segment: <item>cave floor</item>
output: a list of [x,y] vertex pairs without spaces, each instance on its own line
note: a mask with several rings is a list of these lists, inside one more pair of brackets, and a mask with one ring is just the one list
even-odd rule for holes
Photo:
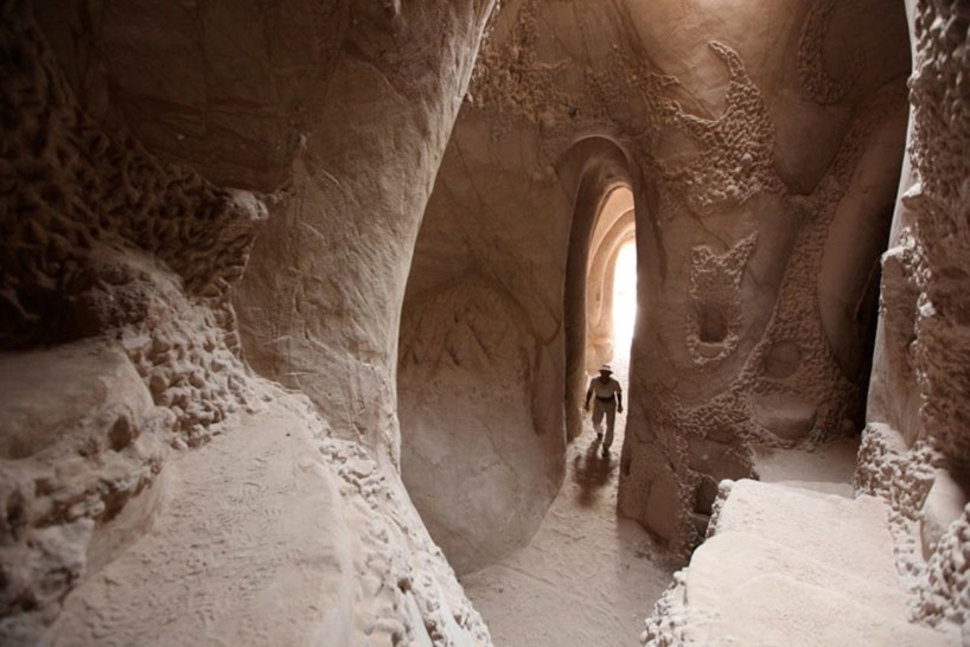
[[[618,518],[615,510],[620,454],[626,415],[617,416],[616,435],[609,460],[603,459],[588,416],[582,434],[567,447],[567,466],[563,485],[530,545],[495,563],[460,578],[467,594],[488,624],[495,644],[502,647],[561,647],[565,645],[591,645],[605,647],[636,644],[644,623],[658,597],[669,584],[677,563],[658,548],[647,533],[634,521]],[[617,378],[626,389],[626,366],[614,361]]]
[[[567,447],[565,481],[530,545],[482,569],[460,577],[467,594],[487,622],[495,644],[504,647],[560,647],[564,645],[593,645],[604,647],[635,644],[654,603],[671,582],[673,573],[681,564],[664,552],[636,522],[616,516],[619,457],[626,417],[618,416],[611,458],[603,459],[588,416],[585,420],[583,433]],[[850,498],[858,438],[842,439],[811,451],[756,448],[755,467],[764,481]],[[626,361],[614,362],[617,377],[625,388],[628,383]]]

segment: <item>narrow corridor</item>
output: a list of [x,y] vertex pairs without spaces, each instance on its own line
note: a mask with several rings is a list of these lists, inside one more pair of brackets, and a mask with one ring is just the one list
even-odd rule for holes
[[[636,522],[616,516],[616,491],[626,414],[617,417],[616,439],[609,460],[601,458],[588,415],[585,419],[584,432],[567,447],[567,466],[564,484],[529,546],[496,563],[461,578],[468,595],[488,624],[495,644],[503,647],[626,646],[636,643],[654,603],[669,583],[675,566],[655,545],[647,534]],[[625,361],[614,363],[615,377],[620,380],[626,397],[628,367]]]

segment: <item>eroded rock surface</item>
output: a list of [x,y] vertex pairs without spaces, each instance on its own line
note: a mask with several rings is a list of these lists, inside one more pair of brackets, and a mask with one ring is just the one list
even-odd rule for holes
[[958,629],[951,624],[940,630],[907,623],[908,593],[895,568],[893,537],[886,525],[887,504],[874,496],[861,496],[854,499],[777,484],[743,480],[736,483],[725,481],[709,539],[694,552],[689,567],[675,574],[675,582],[662,597],[641,638],[646,647],[668,647],[701,643],[710,645],[757,644],[836,646],[845,644],[954,646],[961,643]]
[[970,448],[964,403],[970,390],[967,363],[970,351],[970,331],[967,324],[970,302],[966,289],[965,258],[970,249],[966,217],[970,210],[970,159],[966,153],[970,138],[969,98],[966,86],[970,9],[961,2],[920,2],[908,2],[915,65],[910,83],[911,114],[907,164],[900,185],[889,249],[883,256],[883,276],[871,398],[856,480],[860,491],[880,494],[892,505],[892,525],[898,543],[897,560],[918,600],[913,609],[914,618],[937,626],[949,620],[963,625],[964,641],[970,628],[970,591],[966,551]]
[[521,323],[522,315],[508,298],[485,287],[461,286],[410,305],[416,312],[405,312],[402,322],[399,374],[400,414],[404,429],[401,476],[430,530],[459,572],[475,570],[529,541],[557,490],[561,471],[561,433],[537,433],[532,416],[534,393],[527,385],[545,376],[533,375],[544,347]]

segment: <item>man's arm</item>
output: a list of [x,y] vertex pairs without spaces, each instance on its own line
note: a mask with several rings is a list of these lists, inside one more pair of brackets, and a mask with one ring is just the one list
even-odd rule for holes
[[624,412],[623,411],[622,395],[622,391],[617,391],[616,395],[618,407],[617,406],[617,411],[620,413]]
[[591,387],[587,390],[585,398],[584,410],[588,411],[589,410],[589,406],[590,400],[592,393],[592,389]]

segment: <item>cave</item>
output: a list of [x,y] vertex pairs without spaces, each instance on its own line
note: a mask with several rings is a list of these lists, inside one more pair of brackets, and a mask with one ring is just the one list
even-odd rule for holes
[[[0,251],[0,642],[4,645],[688,645],[959,645],[970,636],[970,287],[964,261],[970,253],[970,8],[961,0],[808,0],[710,3],[699,0],[431,0],[231,2],[0,0],[2,196]],[[623,392],[613,452],[603,452],[584,407],[588,385],[603,364],[616,364]],[[613,317],[623,305],[631,330],[623,334]],[[631,279],[620,299],[618,273]]]

